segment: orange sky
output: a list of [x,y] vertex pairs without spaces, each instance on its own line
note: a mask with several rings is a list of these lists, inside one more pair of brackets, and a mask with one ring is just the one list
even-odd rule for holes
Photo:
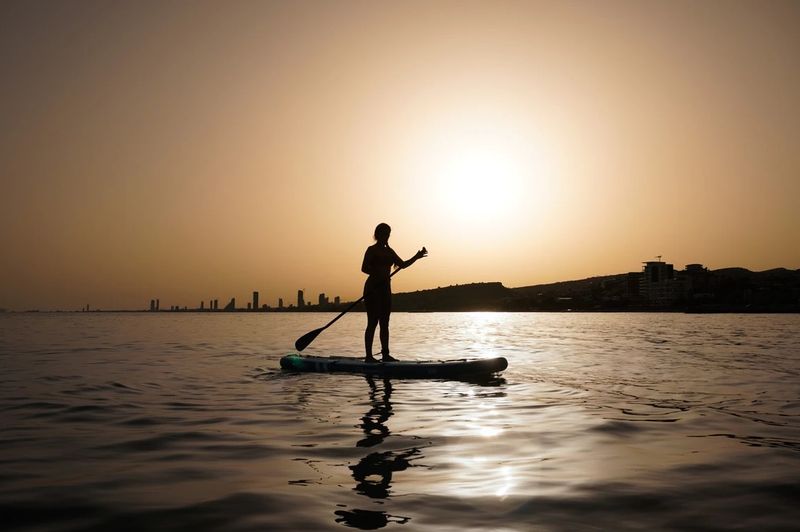
[[392,246],[405,258],[425,244],[431,256],[395,278],[395,292],[493,279],[514,286],[638,270],[641,262],[659,255],[679,266],[698,261],[715,268],[737,265],[755,269],[800,266],[800,4],[793,2],[172,2],[4,2],[0,10],[0,173],[3,193],[0,197],[0,308],[143,308],[156,296],[165,305],[196,306],[202,298],[245,301],[257,289],[263,302],[294,301],[296,289],[353,299],[362,289],[361,258],[378,221],[393,225]]

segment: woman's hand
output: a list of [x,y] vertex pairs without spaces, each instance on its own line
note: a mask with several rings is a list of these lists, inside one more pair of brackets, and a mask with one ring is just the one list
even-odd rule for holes
[[416,253],[414,257],[414,260],[418,260],[418,259],[426,257],[428,253],[425,247],[424,247]]

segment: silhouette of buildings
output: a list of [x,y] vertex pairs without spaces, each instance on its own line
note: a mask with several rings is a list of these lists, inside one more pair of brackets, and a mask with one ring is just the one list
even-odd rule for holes
[[[728,312],[800,312],[800,270],[775,269],[762,272],[752,272],[743,268],[728,268],[712,271],[698,263],[687,264],[685,270],[678,270],[659,256],[657,260],[645,261],[639,271],[509,289],[498,282],[476,283],[394,294],[393,309],[400,312],[471,311],[648,311]],[[235,298],[231,298],[223,311],[287,311],[324,312],[343,309],[342,299],[337,295],[332,301],[325,293],[318,293],[318,304],[310,304],[304,300],[304,290],[297,291],[297,303],[286,306],[283,298],[278,298],[276,309],[264,304],[259,307],[260,292],[252,291],[252,302],[237,310]],[[160,299],[150,299],[149,311],[159,311]],[[208,311],[219,310],[217,299],[208,299]],[[206,311],[205,301],[201,301],[200,306],[191,311]],[[172,305],[169,310],[184,311],[188,308]],[[87,313],[91,307],[87,304],[81,310]],[[364,311],[362,306],[355,309]]]
[[640,296],[652,306],[665,306],[673,303],[684,296],[681,279],[676,277],[673,265],[660,260],[659,256],[657,261],[649,261],[645,262],[640,279]]
[[685,278],[684,287],[686,293],[689,299],[694,301],[707,300],[712,297],[712,276],[708,269],[699,264],[688,264],[684,273]]

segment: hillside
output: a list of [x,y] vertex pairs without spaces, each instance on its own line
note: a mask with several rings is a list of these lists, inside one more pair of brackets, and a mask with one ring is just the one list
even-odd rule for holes
[[625,311],[667,310],[704,312],[800,312],[800,271],[781,268],[755,272],[742,268],[724,268],[716,270],[703,270],[697,275],[691,276],[686,271],[676,272],[671,286],[675,293],[674,299],[667,304],[656,305],[642,296],[640,289],[641,273],[634,272],[513,288],[504,287],[499,281],[450,286],[413,292],[394,294],[393,309],[399,311],[469,311],[492,310],[519,311],[562,311],[567,310],[606,311],[610,310]]

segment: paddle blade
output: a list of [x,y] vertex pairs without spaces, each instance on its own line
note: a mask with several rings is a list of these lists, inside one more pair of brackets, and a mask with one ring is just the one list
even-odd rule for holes
[[324,327],[312,331],[307,333],[301,337],[297,339],[295,343],[295,347],[298,352],[304,350],[308,345],[314,341],[314,339],[325,329]]

